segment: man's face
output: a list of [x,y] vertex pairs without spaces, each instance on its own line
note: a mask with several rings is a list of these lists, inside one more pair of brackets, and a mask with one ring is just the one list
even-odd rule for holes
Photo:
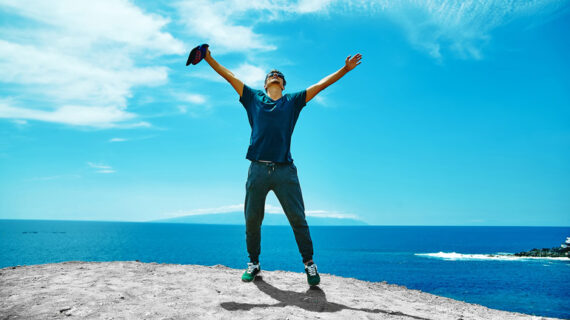
[[283,91],[284,89],[284,77],[282,73],[278,72],[270,72],[266,77],[265,86],[266,90],[271,84],[275,83],[279,85]]

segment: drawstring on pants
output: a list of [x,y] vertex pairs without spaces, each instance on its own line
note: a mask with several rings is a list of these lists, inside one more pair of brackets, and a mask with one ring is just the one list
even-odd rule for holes
[[272,174],[271,173],[272,170],[274,173],[275,169],[275,163],[270,162],[272,163],[267,163],[268,169],[268,174]]
[[268,174],[271,174],[272,170],[274,173],[275,169],[275,166],[277,163],[269,161],[258,160],[257,162],[266,165],[268,168]]

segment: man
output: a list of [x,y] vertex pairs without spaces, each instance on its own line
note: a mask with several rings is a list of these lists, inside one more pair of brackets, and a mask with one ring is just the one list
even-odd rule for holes
[[313,261],[313,246],[305,216],[305,209],[296,168],[290,153],[291,137],[300,112],[304,106],[320,92],[360,64],[362,55],[348,56],[343,67],[307,89],[299,92],[282,95],[286,82],[284,75],[277,70],[272,70],[265,78],[265,92],[248,87],[231,72],[212,58],[208,48],[204,58],[215,71],[231,84],[240,97],[240,101],[246,110],[252,132],[246,158],[251,161],[246,184],[245,214],[246,230],[246,243],[250,261],[246,270],[242,276],[243,281],[253,281],[260,270],[259,262],[260,248],[260,231],[263,218],[266,197],[269,191],[273,190],[283,208],[293,230],[298,247],[302,257],[309,285],[319,285],[320,279],[316,265]]

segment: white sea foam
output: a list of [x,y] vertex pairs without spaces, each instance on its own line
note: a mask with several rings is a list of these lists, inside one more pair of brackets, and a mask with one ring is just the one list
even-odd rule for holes
[[417,253],[414,255],[433,258],[437,258],[447,260],[497,260],[510,261],[533,260],[549,260],[570,261],[570,258],[564,257],[521,257],[506,253],[486,254],[464,254],[453,252],[440,252],[436,253]]

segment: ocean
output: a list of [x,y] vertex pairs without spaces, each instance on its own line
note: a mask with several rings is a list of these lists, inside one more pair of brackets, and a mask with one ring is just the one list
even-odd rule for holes
[[[502,256],[491,257],[486,254],[514,253],[531,249],[558,247],[570,234],[570,227],[457,227],[413,226],[312,226],[310,230],[314,244],[314,258],[320,272],[370,281],[383,281],[463,301],[480,304],[491,308],[549,317],[570,319],[570,259],[512,259]],[[233,225],[213,225],[158,223],[23,220],[0,220],[0,267],[53,263],[65,261],[97,261],[138,260],[142,262],[212,265],[220,264],[239,269],[246,268],[245,226]],[[291,228],[287,226],[262,226],[261,270],[281,270],[304,272],[302,263]],[[326,292],[326,277],[323,279],[322,289]]]

